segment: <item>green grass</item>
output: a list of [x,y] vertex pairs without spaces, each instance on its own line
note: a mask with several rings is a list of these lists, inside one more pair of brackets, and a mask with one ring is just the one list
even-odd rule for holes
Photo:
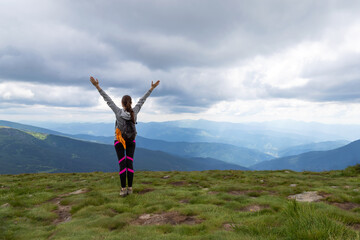
[[[360,239],[358,227],[360,226],[360,213],[359,208],[344,210],[330,204],[334,202],[350,202],[360,205],[360,176],[356,167],[341,171],[317,172],[253,171],[239,171],[149,172],[143,171],[135,172],[133,188],[135,193],[124,198],[119,197],[120,182],[118,174],[98,172],[87,173],[53,174],[46,173],[11,175],[0,175],[0,207],[0,232],[0,239],[120,239],[182,239]],[[185,216],[194,217],[203,221],[193,225],[184,224],[137,225],[133,223],[141,214],[154,213],[177,212]],[[58,224],[53,223],[58,217],[56,211],[58,207],[52,199],[82,188],[89,189],[86,193],[61,197],[61,205],[71,205],[72,220]],[[287,199],[288,195],[296,194],[305,191],[317,191],[329,194],[325,200],[313,203],[302,203]],[[247,207],[256,205],[266,207],[258,211],[244,211]],[[229,223],[233,226],[230,231],[225,229],[223,225]],[[138,193],[149,188],[154,189],[144,194]],[[181,185],[173,185],[174,182],[185,182]],[[166,175],[170,175],[169,179],[162,179]],[[295,182],[297,187],[290,187]]]
[[31,135],[36,138],[41,140],[45,140],[47,138],[48,134],[39,133],[35,132],[27,131],[23,131]]

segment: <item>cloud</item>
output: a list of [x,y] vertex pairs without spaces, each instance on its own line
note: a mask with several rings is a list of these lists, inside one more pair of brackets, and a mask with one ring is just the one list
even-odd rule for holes
[[77,87],[47,86],[47,85],[36,84],[24,82],[10,82],[8,83],[4,82],[0,84],[0,100],[9,103],[13,104],[28,105],[44,105],[48,106],[71,107],[87,107],[96,105],[98,102],[98,94],[94,91],[85,91],[84,89]]
[[[136,98],[141,97],[150,86],[151,80],[161,79],[161,84],[152,95],[156,99],[153,103],[157,108],[172,113],[186,113],[203,112],[221,102],[264,99],[294,99],[310,101],[324,101],[351,102],[358,101],[359,57],[359,20],[360,1],[303,1],[293,2],[276,0],[272,1],[137,1],[31,1],[3,1],[0,11],[0,68],[1,100],[10,103],[41,104],[51,106],[94,106],[98,104],[96,93],[89,81],[89,74],[99,78],[102,87],[116,98],[126,93]],[[46,96],[45,92],[52,92],[52,96]],[[247,114],[251,114],[257,110],[249,110]]]

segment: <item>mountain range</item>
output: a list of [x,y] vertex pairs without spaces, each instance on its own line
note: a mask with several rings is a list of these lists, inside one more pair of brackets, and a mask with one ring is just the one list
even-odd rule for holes
[[254,165],[250,166],[251,169],[258,170],[277,170],[288,169],[296,171],[321,171],[340,170],[353,165],[360,163],[360,140],[357,140],[346,145],[342,147],[331,150],[325,151],[315,151],[304,153],[297,155],[280,158],[262,162]]
[[[294,121],[288,120],[261,122],[241,123],[219,122],[204,120],[182,120],[162,122],[138,122],[137,127],[138,131],[142,137],[170,142],[203,142],[222,143],[256,150],[276,157],[283,156],[278,154],[285,149],[299,145],[310,144],[317,142],[345,140],[348,141],[353,141],[358,139],[358,132],[360,132],[360,125],[351,125],[329,124]],[[60,132],[74,135],[77,134],[83,134],[101,136],[112,136],[114,131],[114,123],[56,123],[40,122],[36,125],[52,129]]]
[[[192,157],[209,158],[216,159],[246,167],[259,162],[272,159],[274,157],[256,150],[243,147],[240,147],[229,144],[219,143],[197,142],[172,142],[141,137],[140,135],[136,137],[137,146],[145,149],[161,151],[174,155],[186,158]],[[83,140],[113,145],[114,137],[112,136],[107,137],[105,136],[96,136],[85,134],[79,134],[73,135],[28,125],[5,121],[0,121],[0,125],[7,126],[27,131],[31,131],[48,134],[60,135]]]
[[[137,162],[133,165],[140,170],[181,170],[186,171],[216,169],[269,170],[290,169],[296,171],[322,171],[343,169],[350,165],[360,163],[360,146],[359,141],[350,142],[346,140],[315,142],[288,147],[276,151],[280,158],[253,149],[220,142],[192,142],[181,141],[177,142],[171,141],[180,136],[174,136],[184,130],[183,135],[190,134],[185,131],[197,131],[202,129],[191,128],[193,122],[178,122],[165,122],[163,126],[159,123],[148,125],[156,128],[151,131],[166,132],[164,133],[157,133],[171,136],[166,140],[168,141],[137,136],[137,145],[136,156]],[[116,156],[113,146],[113,136],[97,136],[86,134],[70,134],[23,124],[0,120],[0,126],[8,126],[0,128],[0,162],[3,167],[0,173],[36,172],[40,171],[51,172],[117,171],[117,164],[113,165]],[[216,127],[213,122],[208,123],[204,122],[204,128],[209,128],[206,124]],[[144,133],[146,129],[138,130],[138,132]],[[263,135],[258,135],[260,141]]]
[[[115,151],[112,145],[89,142],[58,135],[29,132],[7,127],[0,127],[0,161],[1,167],[0,174],[34,173],[37,172],[81,172],[102,171],[106,172],[113,171],[118,171],[118,165]],[[210,158],[184,158],[159,151],[153,151],[141,148],[137,148],[135,153],[134,170],[141,170],[164,171],[176,170],[185,171],[195,171],[216,169],[223,170],[227,169],[242,170],[248,170],[248,169],[238,165],[228,163]]]
[[317,151],[325,151],[335,149],[346,145],[350,143],[350,141],[344,140],[337,140],[339,141],[334,141],[316,142],[309,144],[300,145],[284,149],[282,149],[279,153],[279,157],[283,157],[296,155],[301,154],[306,152]]

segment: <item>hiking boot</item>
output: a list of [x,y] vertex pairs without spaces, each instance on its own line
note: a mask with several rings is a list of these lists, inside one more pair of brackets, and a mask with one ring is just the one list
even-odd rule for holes
[[126,189],[122,189],[121,188],[120,193],[119,195],[123,197],[125,197],[127,194],[127,190]]
[[130,190],[128,187],[127,192],[128,195],[133,193],[132,187]]

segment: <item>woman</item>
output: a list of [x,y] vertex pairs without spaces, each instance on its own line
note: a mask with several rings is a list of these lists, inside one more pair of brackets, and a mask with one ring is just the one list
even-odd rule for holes
[[[115,114],[116,119],[115,126],[115,137],[114,144],[118,159],[120,169],[119,174],[120,175],[121,187],[120,196],[125,196],[132,193],[132,185],[134,172],[133,167],[133,160],[136,143],[135,140],[129,140],[123,135],[130,121],[134,125],[137,119],[137,115],[139,112],[147,97],[150,95],[154,88],[158,86],[160,82],[159,80],[154,84],[152,80],[151,87],[145,94],[137,103],[134,108],[131,107],[132,101],[130,96],[124,95],[122,99],[122,109],[116,106],[116,105],[108,95],[100,88],[98,79],[95,80],[91,75],[90,79],[91,83],[96,87],[101,95]],[[126,174],[127,176],[128,183],[128,187],[126,190]],[[136,135],[136,129],[135,131],[135,137]],[[126,158],[125,155],[125,150],[126,152]]]

